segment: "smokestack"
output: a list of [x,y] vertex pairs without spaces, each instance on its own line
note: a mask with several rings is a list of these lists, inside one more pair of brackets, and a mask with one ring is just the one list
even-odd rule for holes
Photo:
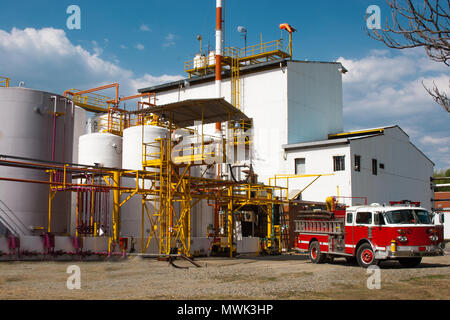
[[[215,73],[215,78],[216,94],[217,98],[222,98],[221,89],[222,75],[221,77],[222,50],[222,0],[216,0],[216,54],[215,58],[216,62]],[[219,121],[216,125],[216,131],[221,131],[221,124]]]

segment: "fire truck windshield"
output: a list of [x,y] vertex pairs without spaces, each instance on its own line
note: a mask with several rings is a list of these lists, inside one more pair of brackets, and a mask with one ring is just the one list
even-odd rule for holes
[[424,210],[406,209],[401,210],[389,211],[385,213],[385,218],[389,224],[432,224],[431,216],[430,213]]

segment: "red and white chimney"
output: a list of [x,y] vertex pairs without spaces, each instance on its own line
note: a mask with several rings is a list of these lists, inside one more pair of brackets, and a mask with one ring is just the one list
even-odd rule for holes
[[[216,51],[215,60],[216,64],[215,69],[215,74],[216,98],[222,98],[221,90],[222,74],[221,75],[222,67],[222,0],[216,0]],[[216,125],[216,131],[221,131],[221,124],[219,121]]]
[[221,75],[222,67],[221,69],[222,55],[222,0],[216,0],[216,66],[215,70],[216,78],[215,76],[216,86],[216,96],[221,99],[221,83],[222,79]]

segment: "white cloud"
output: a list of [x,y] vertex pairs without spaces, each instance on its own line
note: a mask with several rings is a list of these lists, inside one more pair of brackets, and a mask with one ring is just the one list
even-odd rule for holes
[[24,81],[27,87],[53,92],[61,94],[65,89],[76,88],[82,89],[115,82],[120,82],[121,95],[135,94],[137,89],[163,82],[167,79],[181,79],[181,76],[172,76],[164,75],[160,77],[148,74],[136,75],[130,70],[120,67],[116,58],[111,62],[101,58],[102,50],[97,42],[93,41],[89,44],[94,47],[91,52],[79,45],[72,44],[63,30],[51,28],[36,29],[28,28],[22,30],[14,28],[9,32],[0,29],[0,69],[3,75],[12,78],[11,85],[16,85],[20,81]]
[[165,37],[164,41],[165,40],[163,44],[163,47],[167,47],[175,45],[175,40],[176,36],[172,33],[170,33]]
[[139,43],[137,44],[136,45],[136,49],[137,49],[141,51],[145,49],[145,46],[143,44]]
[[96,56],[100,56],[103,52],[103,48],[100,47],[97,41],[94,40],[91,42],[93,46],[94,55]]
[[143,24],[140,26],[140,30],[146,32],[148,32],[152,30],[147,26],[149,25]]
[[170,75],[154,76],[147,74],[144,75],[144,76],[134,79],[133,78],[130,82],[132,87],[137,88],[141,88],[153,86],[164,83],[175,81],[182,79],[182,77],[180,76],[174,75]]
[[394,124],[400,125],[410,137],[412,142],[416,145],[435,162],[437,168],[448,166],[450,157],[449,150],[444,148],[450,145],[450,116],[443,108],[436,104],[432,98],[426,91],[424,85],[432,88],[434,82],[440,90],[449,93],[449,70],[445,65],[430,60],[423,50],[374,50],[364,57],[357,59],[350,59],[343,57],[337,59],[350,71],[343,76],[344,99],[344,117],[346,130],[357,128],[368,128]]
[[441,146],[449,145],[450,143],[450,137],[435,137],[429,136],[427,135],[420,139],[420,142],[424,144],[429,144]]

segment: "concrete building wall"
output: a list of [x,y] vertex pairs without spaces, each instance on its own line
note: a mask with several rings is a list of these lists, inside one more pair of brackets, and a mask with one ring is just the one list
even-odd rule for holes
[[[433,174],[433,163],[420,152],[415,146],[410,143],[409,138],[402,130],[397,127],[384,129],[386,134],[367,138],[350,140],[352,163],[354,160],[354,155],[361,155],[361,171],[357,172],[352,167],[352,192],[353,196],[367,196],[369,202],[387,203],[391,201],[405,200],[420,201],[425,208],[431,209],[432,190],[430,188],[430,178]],[[372,174],[372,159],[377,159],[377,175]],[[384,169],[380,168],[380,164],[384,164]]]
[[[286,169],[285,173],[295,174],[295,159],[300,158],[305,158],[305,174],[306,175],[334,174],[330,176],[321,176],[302,193],[302,200],[325,202],[325,199],[329,196],[351,196],[351,177],[350,168],[351,164],[350,157],[350,146],[347,144],[339,144],[341,145],[325,146],[300,150],[286,151]],[[290,193],[294,190],[302,190],[310,184],[317,177],[302,177],[289,179],[289,187]],[[333,161],[333,156],[345,156],[345,170],[334,172]],[[286,186],[286,180],[280,180],[276,185]],[[348,200],[344,202],[351,204]]]
[[[254,127],[252,160],[254,169],[258,175],[261,182],[268,183],[270,178],[284,169],[284,152],[282,145],[289,143],[326,139],[328,134],[342,131],[342,79],[339,70],[340,64],[294,61],[284,66],[277,64],[270,68],[241,75],[240,80],[240,108],[248,117],[252,118]],[[210,82],[198,83],[193,82],[186,86],[182,81],[177,89],[159,89],[157,93],[157,104],[161,105],[188,99],[205,98],[215,98],[215,83],[212,78]],[[222,95],[227,101],[231,102],[230,78],[225,78],[222,83]],[[215,128],[213,124],[204,127],[206,134],[214,134]]]
[[337,64],[316,62],[302,63],[288,62],[288,144],[328,139],[328,134],[335,134],[343,131],[343,111],[342,88],[342,75]]
[[[324,201],[327,196],[336,196],[339,192],[340,201],[348,205],[364,204],[364,199],[359,197],[367,197],[368,203],[388,203],[392,201],[407,200],[420,201],[425,208],[431,209],[432,191],[430,187],[430,178],[433,173],[433,163],[409,141],[409,137],[399,127],[384,128],[384,134],[373,136],[348,139],[348,144],[337,144],[329,146],[319,145],[307,148],[291,149],[286,152],[286,164],[284,174],[295,174],[295,158],[305,158],[305,174],[333,174],[333,176],[322,176],[302,193],[302,200]],[[296,189],[301,190],[314,180],[314,177],[290,179],[289,186],[290,191]],[[333,171],[333,156],[345,155],[345,171]],[[355,171],[355,155],[361,156],[360,171]],[[377,175],[373,174],[372,167],[372,159],[376,159]],[[333,139],[328,141],[333,144]]]

